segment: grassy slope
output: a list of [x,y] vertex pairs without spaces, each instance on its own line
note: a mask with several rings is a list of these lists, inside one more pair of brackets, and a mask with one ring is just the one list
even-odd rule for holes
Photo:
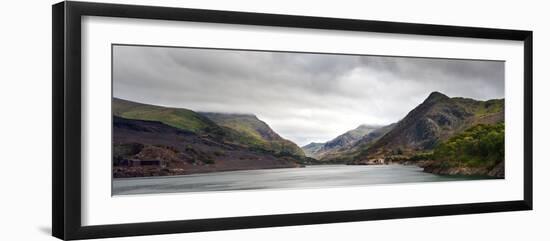
[[115,98],[113,98],[112,104],[113,114],[124,118],[133,119],[155,121],[159,121],[173,127],[198,133],[208,131],[216,127],[215,123],[191,110],[180,108],[168,108],[157,106],[137,103]]
[[469,112],[474,113],[476,117],[482,117],[498,113],[504,110],[504,99],[495,99],[484,101],[479,101],[471,99],[465,98],[456,97],[451,99],[460,104],[466,108]]
[[287,153],[299,156],[305,156],[303,150],[294,143],[281,137],[276,133],[264,122],[253,115],[239,114],[206,113],[200,113],[207,117],[219,125],[233,130],[240,134],[241,138],[241,141],[245,142],[250,145],[261,148],[274,151],[277,153]]

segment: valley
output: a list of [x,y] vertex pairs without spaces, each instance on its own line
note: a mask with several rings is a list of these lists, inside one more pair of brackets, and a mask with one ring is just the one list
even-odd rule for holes
[[481,101],[458,97],[450,97],[438,92],[432,92],[426,99],[404,117],[389,125],[376,125],[362,124],[324,143],[311,143],[301,147],[290,140],[283,138],[266,123],[253,114],[240,114],[205,112],[198,112],[188,109],[157,106],[139,103],[116,98],[112,99],[113,127],[113,177],[118,178],[183,175],[227,171],[287,168],[295,168],[314,165],[341,164],[350,165],[381,165],[396,164],[416,166],[428,173],[456,176],[483,176],[494,178],[504,178],[504,99]]

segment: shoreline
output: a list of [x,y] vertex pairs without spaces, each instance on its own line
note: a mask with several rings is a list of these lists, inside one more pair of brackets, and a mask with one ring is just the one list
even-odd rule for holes
[[302,165],[298,166],[291,166],[269,167],[262,168],[242,169],[231,169],[213,170],[215,169],[197,170],[197,169],[190,171],[182,171],[181,174],[156,175],[146,176],[123,177],[115,177],[114,169],[112,169],[112,179],[127,179],[150,178],[157,178],[176,177],[205,174],[216,173],[234,172],[243,171],[257,170],[280,169],[285,169],[304,168],[305,166],[306,165]]
[[290,169],[305,168],[315,166],[387,166],[392,165],[415,166],[422,168],[422,172],[445,176],[453,176],[478,177],[492,179],[500,179],[504,178],[504,169],[503,162],[501,162],[494,167],[489,169],[482,167],[445,167],[437,166],[435,161],[393,161],[388,163],[380,164],[354,163],[323,163],[299,164],[295,166],[267,167],[263,168],[239,169],[229,169],[217,170],[213,169],[199,170],[193,170],[186,173],[177,173],[165,175],[136,176],[130,177],[115,177],[114,168],[112,172],[113,172],[112,180],[139,179],[180,177],[205,174],[234,172],[258,170]]
[[330,164],[318,164],[302,165],[294,167],[268,167],[264,168],[242,169],[237,169],[215,170],[209,171],[193,172],[185,174],[164,175],[152,176],[147,176],[125,177],[112,177],[113,180],[133,179],[137,179],[144,178],[142,179],[155,178],[164,178],[179,177],[204,174],[219,173],[240,172],[258,170],[265,170],[288,169],[294,169],[305,168],[315,166],[348,166],[344,163],[340,164],[336,164],[332,163]]
[[396,164],[401,165],[412,165],[417,166],[423,169],[423,172],[439,175],[448,176],[467,176],[476,177],[497,178],[501,179],[505,177],[504,174],[504,161],[499,162],[499,163],[492,167],[488,167],[482,166],[478,167],[458,166],[441,166],[441,161],[427,160],[412,161],[406,160],[399,160],[395,161],[378,163],[360,162],[362,163],[349,163],[346,165],[366,165],[370,166],[387,165],[392,165]]

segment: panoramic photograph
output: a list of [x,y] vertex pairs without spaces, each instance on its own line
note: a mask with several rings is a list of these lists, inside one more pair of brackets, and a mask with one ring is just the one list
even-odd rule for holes
[[112,195],[302,188],[348,187],[370,185],[503,179],[505,175],[504,75],[505,61],[289,52],[132,45],[112,45]]

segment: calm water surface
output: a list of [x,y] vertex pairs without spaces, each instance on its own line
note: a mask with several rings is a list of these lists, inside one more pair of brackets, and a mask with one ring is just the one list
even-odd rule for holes
[[234,171],[186,175],[180,176],[113,179],[113,195],[189,192],[216,191],[262,189],[273,188],[277,189],[286,188],[310,188],[383,184],[419,182],[430,182],[464,180],[477,179],[470,177],[458,177],[444,176],[422,172],[421,168],[414,166],[392,165],[370,166],[346,165],[319,165],[302,168],[292,168]]

